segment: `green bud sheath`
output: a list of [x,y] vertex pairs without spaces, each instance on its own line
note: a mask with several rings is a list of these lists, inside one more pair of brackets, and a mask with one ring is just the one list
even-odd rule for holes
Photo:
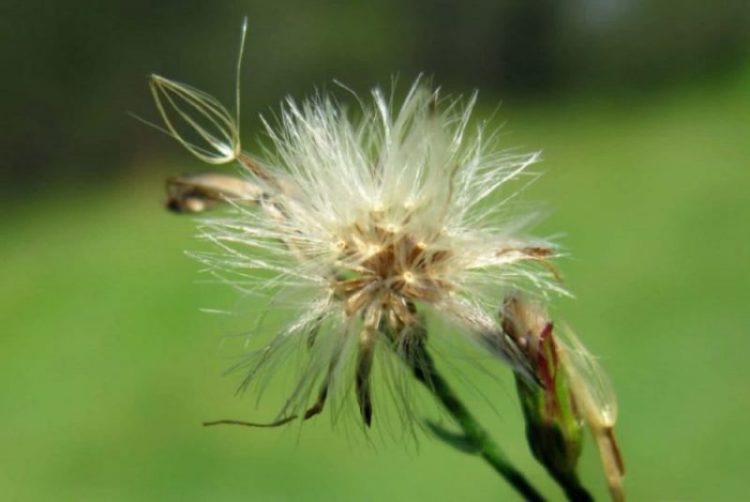
[[502,320],[503,331],[515,341],[518,347],[526,354],[538,385],[522,375],[515,374],[516,386],[525,420],[527,441],[534,456],[563,489],[570,500],[588,501],[593,499],[579,482],[576,472],[577,463],[582,450],[583,422],[577,412],[566,374],[559,356],[553,325],[536,305],[525,303],[516,296],[507,297],[503,305]]
[[536,365],[537,375],[543,387],[535,386],[522,377],[516,376],[517,389],[525,418],[527,438],[535,458],[555,477],[575,477],[576,465],[582,449],[582,421],[576,416],[565,373],[559,365],[555,340],[552,335],[553,327],[551,323],[547,323],[539,337],[538,353],[536,355]]

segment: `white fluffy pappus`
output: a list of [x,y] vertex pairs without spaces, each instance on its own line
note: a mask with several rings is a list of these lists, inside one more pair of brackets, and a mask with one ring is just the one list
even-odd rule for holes
[[524,237],[530,217],[513,214],[512,203],[529,166],[538,160],[538,154],[507,153],[496,149],[496,137],[468,124],[476,96],[467,100],[441,97],[438,91],[419,79],[398,106],[378,89],[353,114],[323,93],[301,103],[287,99],[276,124],[265,122],[272,145],[258,158],[241,150],[238,119],[203,91],[154,75],[150,85],[168,132],[200,159],[214,164],[238,162],[244,174],[242,179],[210,175],[173,184],[170,207],[194,213],[205,208],[205,200],[230,202],[224,215],[202,221],[202,235],[216,245],[216,251],[195,256],[237,284],[271,296],[294,290],[294,298],[303,298],[297,317],[239,365],[246,372],[243,387],[255,381],[264,371],[276,368],[292,350],[303,352],[298,383],[274,425],[319,414],[328,398],[351,394],[352,381],[361,416],[368,426],[372,416],[371,375],[374,364],[394,365],[388,358],[409,362],[411,344],[426,343],[425,311],[451,325],[442,336],[467,337],[523,375],[529,364],[511,339],[503,334],[496,313],[505,291],[522,288],[539,295],[563,291],[548,260],[557,254],[549,242]]

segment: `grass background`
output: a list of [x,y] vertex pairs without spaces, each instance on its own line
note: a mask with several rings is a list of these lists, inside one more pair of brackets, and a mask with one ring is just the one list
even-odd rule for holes
[[[163,175],[186,170],[184,166],[136,163],[126,178],[105,183],[96,190],[50,189],[45,197],[10,202],[1,223],[0,268],[0,498],[4,500],[503,500],[511,492],[483,463],[424,437],[417,448],[377,439],[372,443],[331,430],[325,417],[293,431],[200,428],[201,420],[220,417],[270,417],[276,409],[264,403],[256,410],[252,396],[234,397],[234,381],[220,376],[227,362],[218,349],[221,337],[236,329],[224,320],[198,312],[201,307],[232,307],[235,294],[220,287],[199,285],[198,265],[181,252],[196,247],[193,221],[166,213],[161,207]],[[526,193],[526,199],[543,201],[552,209],[539,233],[567,232],[563,242],[573,255],[560,266],[577,299],[557,306],[607,368],[618,391],[621,410],[619,433],[628,469],[627,488],[632,500],[738,500],[747,494],[746,456],[750,446],[747,430],[750,395],[747,391],[748,325],[750,186],[750,73],[744,72],[644,99],[573,99],[540,105],[512,101],[502,106],[496,120],[505,122],[505,145],[544,150],[546,174]],[[484,421],[519,466],[555,500],[561,497],[527,452],[511,381],[504,373],[498,392],[490,390],[499,415],[485,414]],[[584,480],[604,499],[606,494],[592,441],[588,441],[582,469]],[[494,104],[491,97],[481,96],[488,113]],[[469,397],[472,407],[485,406],[477,396]]]

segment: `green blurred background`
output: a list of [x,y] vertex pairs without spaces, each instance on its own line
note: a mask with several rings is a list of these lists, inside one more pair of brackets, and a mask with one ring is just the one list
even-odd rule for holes
[[[199,248],[192,220],[167,214],[161,207],[163,179],[168,175],[205,169],[171,140],[127,116],[128,111],[156,121],[144,77],[153,71],[188,82],[230,101],[242,15],[250,18],[243,90],[243,137],[252,149],[260,112],[269,113],[286,94],[301,97],[337,78],[361,93],[397,73],[404,84],[423,71],[454,94],[480,89],[479,117],[495,116],[505,146],[544,150],[543,176],[525,196],[550,208],[539,234],[564,232],[562,242],[572,256],[559,264],[577,300],[561,300],[556,307],[602,360],[617,388],[621,407],[619,433],[628,469],[627,488],[633,500],[739,500],[747,497],[750,393],[747,389],[750,196],[750,7],[745,0],[673,2],[638,0],[412,2],[272,1],[57,2],[4,0],[0,6],[2,81],[0,192],[5,210],[0,237],[0,500],[514,500],[508,488],[482,463],[423,436],[416,447],[378,436],[368,442],[355,428],[331,430],[328,416],[291,430],[202,429],[199,422],[217,417],[270,419],[281,396],[274,387],[258,408],[253,395],[234,396],[236,379],[221,376],[230,361],[221,340],[248,327],[243,319],[206,315],[200,308],[236,308],[235,294],[206,280],[183,250]],[[473,375],[495,412],[474,392],[466,397],[518,465],[555,501],[561,496],[528,454],[510,375],[494,366],[499,380]],[[600,498],[607,498],[592,441],[588,441],[581,474]]]

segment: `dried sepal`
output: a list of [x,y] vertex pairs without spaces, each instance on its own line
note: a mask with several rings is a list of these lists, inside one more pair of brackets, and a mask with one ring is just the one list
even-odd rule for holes
[[241,148],[239,124],[226,108],[212,96],[194,87],[156,75],[150,75],[150,86],[155,103],[167,130],[180,144],[199,159],[210,164],[224,164],[236,160],[241,154]]
[[265,193],[257,185],[245,179],[234,176],[216,173],[202,173],[171,177],[166,182],[167,201],[165,206],[172,211],[182,213],[200,213],[222,203],[228,202],[240,204],[253,204],[258,202]]
[[568,328],[563,330],[567,344],[563,346],[561,353],[571,389],[575,398],[577,409],[586,422],[596,441],[612,500],[621,501],[625,499],[623,482],[625,473],[624,461],[614,432],[617,416],[617,404],[615,394],[609,379],[597,360],[586,348],[573,331]]

